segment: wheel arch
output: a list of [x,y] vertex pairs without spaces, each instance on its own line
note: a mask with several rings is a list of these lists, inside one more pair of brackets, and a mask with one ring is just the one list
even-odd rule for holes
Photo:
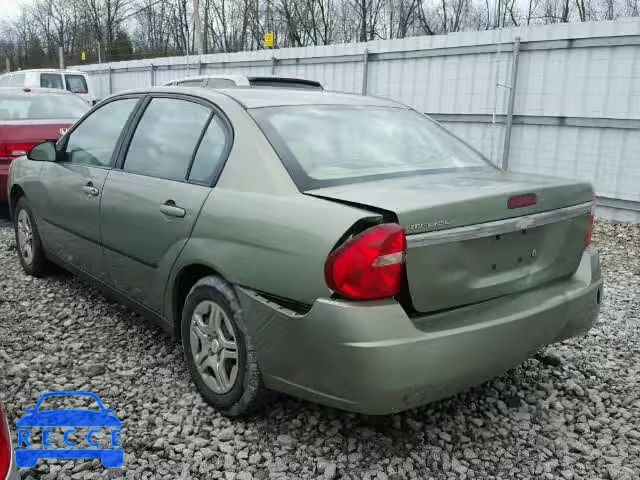
[[12,221],[14,218],[14,214],[16,205],[18,201],[22,196],[26,196],[25,192],[19,184],[13,184],[9,192],[9,208],[10,214]]
[[174,337],[181,338],[180,325],[183,310],[187,295],[195,283],[201,279],[208,276],[217,276],[224,280],[224,276],[213,266],[203,263],[192,263],[182,266],[178,269],[170,282],[169,289],[166,296],[169,303],[167,306],[171,316],[169,319],[173,325]]

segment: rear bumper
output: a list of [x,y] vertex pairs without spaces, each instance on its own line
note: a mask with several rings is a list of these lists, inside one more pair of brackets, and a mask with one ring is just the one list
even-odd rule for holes
[[298,315],[279,307],[250,291],[240,289],[239,294],[250,334],[254,341],[265,382],[270,388],[342,409],[368,414],[387,414],[411,408],[443,398],[485,381],[518,365],[542,347],[586,332],[593,326],[599,311],[602,285],[598,253],[589,247],[583,255],[579,268],[571,278],[530,291],[512,295],[449,311],[417,318],[409,318],[399,304],[392,300],[361,303],[323,299],[316,302],[308,314]]

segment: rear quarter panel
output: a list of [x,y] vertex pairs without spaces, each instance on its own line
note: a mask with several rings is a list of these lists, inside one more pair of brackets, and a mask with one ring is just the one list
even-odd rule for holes
[[[32,209],[37,218],[41,215],[39,207],[42,199],[41,190],[39,187],[40,179],[40,173],[43,166],[43,162],[37,162],[29,160],[25,157],[19,157],[12,162],[7,188],[10,195],[14,187],[19,187],[25,194],[29,198]],[[11,203],[11,210],[16,206]]]
[[[278,195],[236,191],[216,188],[206,201],[192,234],[173,270],[169,285],[174,285],[176,276],[183,268],[193,264],[207,265],[233,284],[310,304],[319,297],[328,297],[331,293],[324,280],[324,264],[327,257],[343,234],[358,220],[377,216],[369,212],[300,194]],[[164,312],[171,312],[170,304],[166,304]],[[169,302],[173,295],[166,295]]]

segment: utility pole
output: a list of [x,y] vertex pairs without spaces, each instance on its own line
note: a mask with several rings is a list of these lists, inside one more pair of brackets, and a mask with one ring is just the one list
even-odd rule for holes
[[97,42],[98,50],[98,63],[100,64],[102,63],[101,58],[101,45],[100,41]]
[[203,49],[202,32],[200,20],[199,4],[199,0],[193,0],[194,18],[194,28],[196,48],[198,55],[203,55]]
[[10,57],[6,57],[6,61],[5,63],[6,67],[6,71],[7,73],[11,71]]
[[59,58],[59,68],[62,70],[64,70],[65,66],[64,61],[64,57],[63,48],[61,45],[58,50]]

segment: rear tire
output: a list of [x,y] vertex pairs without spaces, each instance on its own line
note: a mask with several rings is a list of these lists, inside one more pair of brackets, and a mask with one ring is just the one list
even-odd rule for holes
[[181,320],[181,333],[186,362],[197,388],[206,401],[223,414],[229,416],[242,416],[254,413],[262,408],[268,396],[268,392],[263,382],[254,346],[243,319],[243,313],[232,287],[218,276],[209,276],[201,279],[191,289],[186,299]]
[[48,271],[48,263],[33,214],[28,201],[26,197],[22,196],[18,201],[15,208],[14,219],[14,227],[17,250],[19,259],[23,269],[28,274],[37,277],[41,276]]

